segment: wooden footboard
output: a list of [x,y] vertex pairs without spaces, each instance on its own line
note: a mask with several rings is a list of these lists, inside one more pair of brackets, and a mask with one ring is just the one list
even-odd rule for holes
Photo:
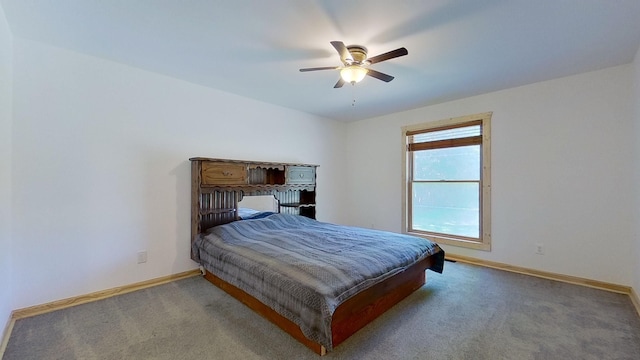
[[[332,316],[332,339],[334,348],[353,334],[422,286],[425,282],[425,271],[432,265],[433,259],[428,257],[404,271],[353,296],[338,307]],[[272,322],[313,351],[320,355],[326,354],[326,348],[322,345],[306,338],[300,329],[298,325],[287,319],[249,294],[206,271],[204,277],[209,281],[240,301],[253,310]]]
[[278,326],[297,340],[321,356],[326,354],[326,348],[320,344],[310,340],[305,337],[298,325],[286,318],[244,291],[229,283],[206,271],[204,277],[209,281],[243,303],[247,306],[273,323]]
[[433,259],[428,257],[404,271],[353,296],[339,306],[335,311],[332,317],[332,339],[334,348],[353,334],[425,284],[426,276],[425,272],[432,264]]

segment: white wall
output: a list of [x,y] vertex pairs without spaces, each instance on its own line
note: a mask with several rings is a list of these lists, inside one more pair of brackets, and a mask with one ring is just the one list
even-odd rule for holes
[[[0,204],[0,221],[9,224],[0,231],[0,281],[13,287],[13,295],[0,294],[0,321],[11,310],[188,270],[195,266],[189,259],[189,157],[200,156],[275,161],[319,163],[318,219],[401,232],[400,126],[493,110],[493,249],[490,253],[445,246],[448,252],[537,269],[639,287],[640,240],[633,243],[633,209],[640,211],[640,200],[634,203],[633,192],[632,142],[640,137],[633,134],[632,98],[633,70],[638,85],[638,55],[634,64],[516,88],[350,124],[344,124],[255,101],[123,65],[23,39],[12,38],[4,20],[0,16],[1,71],[0,80],[0,147],[0,198],[9,200]],[[148,250],[149,263],[136,265],[136,252]],[[533,255],[536,242],[545,242],[546,256]]]
[[[635,176],[635,184],[640,184],[640,47],[635,56],[633,64],[633,72],[634,90],[632,100],[631,100],[634,105],[634,115],[635,127],[634,135],[635,145],[635,153],[636,157],[633,166],[636,173]],[[640,294],[640,190],[636,185],[635,190],[635,234],[635,252],[634,263],[635,265],[633,273],[634,278],[633,286],[636,294]]]
[[[312,163],[319,164],[318,219],[339,222],[344,216],[344,183],[336,175],[344,173],[345,124],[259,102],[104,60],[15,37],[13,155],[14,278],[17,308],[33,305],[189,270],[197,266],[189,259],[190,233],[190,157],[199,156],[238,159]],[[148,263],[141,265],[136,264],[136,252],[148,250]]]
[[[350,192],[350,222],[355,225],[401,232],[401,126],[488,111],[493,111],[492,126],[492,252],[445,246],[445,251],[457,254],[534,269],[627,285],[632,281],[632,212],[633,207],[632,154],[631,65],[617,67],[520,87],[348,124],[347,146]],[[544,244],[546,255],[535,255],[535,245],[538,241]]]
[[12,268],[11,251],[12,253],[11,232],[11,167],[12,99],[12,36],[2,7],[0,4],[0,290],[0,342],[2,338],[5,325],[9,319],[12,308],[12,285],[11,280]]

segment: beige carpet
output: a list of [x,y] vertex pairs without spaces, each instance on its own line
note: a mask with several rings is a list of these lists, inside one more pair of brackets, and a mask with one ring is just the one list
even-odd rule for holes
[[[381,317],[329,353],[324,359],[635,359],[640,359],[640,320],[628,296],[516,274],[458,263],[446,262],[444,275],[427,272],[427,284]],[[199,276],[160,286],[22,320],[16,322],[3,359],[319,359],[319,357],[274,326]]]

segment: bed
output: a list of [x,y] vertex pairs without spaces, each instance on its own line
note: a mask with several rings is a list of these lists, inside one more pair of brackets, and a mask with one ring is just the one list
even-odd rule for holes
[[[250,185],[203,186],[201,182],[201,165],[193,163],[193,175],[192,204],[192,216],[195,232],[192,237],[192,258],[203,266],[205,278],[277,325],[305,345],[321,355],[326,353],[424,284],[426,269],[442,273],[445,253],[434,243],[421,238],[400,234],[324,223],[298,213],[281,213],[279,205],[272,212],[252,211],[241,213],[239,201],[246,192],[252,195],[270,193],[275,197],[291,196],[290,191],[315,191],[315,172],[313,187],[289,188],[285,183],[268,190]],[[219,214],[231,212],[207,208],[213,202],[233,212],[221,221]],[[219,201],[207,201],[206,195],[223,198]],[[214,215],[215,220],[212,226],[211,217],[202,214]],[[233,201],[223,200],[229,196]],[[307,209],[301,214],[310,214]]]

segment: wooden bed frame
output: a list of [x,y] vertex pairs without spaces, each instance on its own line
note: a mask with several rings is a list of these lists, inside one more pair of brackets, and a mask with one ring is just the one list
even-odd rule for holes
[[[335,311],[332,317],[332,342],[335,347],[366,325],[425,284],[425,270],[431,266],[433,259],[429,257],[402,272],[355,295],[340,305]],[[326,355],[326,350],[324,346],[305,337],[298,325],[287,319],[242,290],[228,283],[205,270],[205,278],[235,298],[285,331],[304,345],[320,355]]]
[[[238,200],[244,195],[262,195],[271,193],[275,196],[284,192],[297,191],[312,192],[315,200],[315,166],[313,183],[301,187],[297,184],[288,186],[286,178],[281,185],[269,184],[270,190],[255,184],[202,184],[203,162],[214,162],[221,164],[228,162],[236,165],[240,163],[250,166],[273,166],[277,168],[284,168],[286,173],[287,166],[314,166],[312,165],[246,162],[227,160],[200,158],[192,158],[192,221],[192,243],[200,232],[211,226],[230,222],[237,219]],[[386,280],[362,291],[338,306],[332,317],[332,343],[334,347],[340,344],[353,334],[425,284],[425,271],[434,264],[434,256],[427,258]],[[287,319],[246,292],[214,275],[205,269],[204,277],[209,281],[273,323],[319,355],[326,355],[326,347],[305,337],[298,325]],[[192,253],[192,259],[198,261],[197,254]],[[211,201],[212,196],[220,199]],[[221,218],[220,214],[228,214]],[[313,214],[315,218],[315,208]]]
[[[425,284],[425,270],[431,266],[433,259],[429,257],[400,273],[353,296],[339,306],[333,314],[331,322],[331,331],[333,346],[337,346],[349,337]],[[252,296],[205,270],[205,276],[203,277],[279,327],[304,345],[320,355],[325,355],[327,351],[324,346],[305,337],[299,326],[262,303]]]

